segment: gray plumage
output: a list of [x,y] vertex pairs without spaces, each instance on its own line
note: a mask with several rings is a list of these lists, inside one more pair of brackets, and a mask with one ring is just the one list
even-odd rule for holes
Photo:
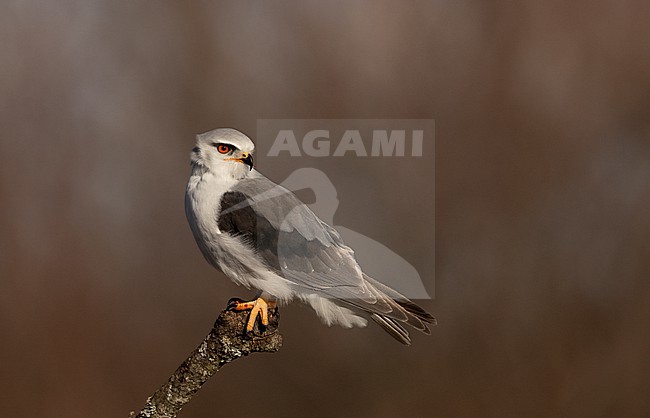
[[[239,285],[261,290],[262,297],[285,303],[297,298],[311,306],[327,325],[337,324],[345,327],[366,326],[368,316],[400,342],[410,345],[410,336],[401,324],[405,323],[423,332],[430,333],[427,324],[435,324],[435,318],[394,290],[365,275],[355,260],[353,250],[345,245],[336,230],[322,221],[291,192],[272,182],[254,169],[246,165],[242,156],[253,152],[254,146],[248,137],[233,129],[218,129],[198,136],[196,146],[192,153],[192,171],[186,191],[186,214],[194,236],[206,260]],[[231,149],[227,155],[219,152],[225,145]]]

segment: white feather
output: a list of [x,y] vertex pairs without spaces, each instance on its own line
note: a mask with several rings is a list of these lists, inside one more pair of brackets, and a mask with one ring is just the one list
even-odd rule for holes
[[[252,141],[242,133],[231,129],[219,129],[197,136],[197,146],[191,154],[192,172],[187,185],[185,200],[186,215],[194,236],[206,260],[236,283],[245,287],[258,289],[271,296],[281,303],[289,302],[296,296],[312,307],[325,324],[330,325],[336,324],[346,328],[367,326],[367,320],[357,315],[351,310],[335,303],[332,299],[310,293],[303,285],[298,293],[297,285],[273,272],[253,248],[241,238],[219,230],[219,219],[221,200],[225,193],[232,190],[244,177],[264,177],[227,155],[221,155],[215,151],[215,145],[221,143],[233,145],[241,153],[252,153],[254,148]],[[331,238],[325,234],[321,221],[315,215],[311,225],[302,225],[306,221],[299,217],[293,226],[310,239],[318,238],[324,245],[329,245]],[[361,271],[355,262],[354,268],[349,272],[351,277],[357,277],[362,285]],[[352,252],[348,247],[342,247],[344,251]]]

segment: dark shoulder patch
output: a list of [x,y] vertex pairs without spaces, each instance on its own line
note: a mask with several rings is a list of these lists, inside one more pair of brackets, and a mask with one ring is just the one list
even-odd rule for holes
[[220,204],[220,214],[218,222],[218,226],[221,231],[237,235],[242,235],[249,239],[255,240],[256,220],[256,214],[253,209],[248,203],[245,195],[239,192],[227,192],[222,197]]
[[[340,259],[335,246],[325,247],[317,240],[308,240],[296,230],[282,232],[275,228],[267,218],[255,211],[245,194],[238,192],[226,192],[221,199],[221,207],[218,224],[220,231],[242,237],[266,263],[277,272],[281,274],[280,258],[290,265],[292,270],[308,273],[316,271],[327,273],[338,266]],[[324,261],[318,258],[323,257]]]
[[277,271],[280,271],[277,254],[279,231],[275,229],[267,219],[259,215],[250,205],[245,194],[238,192],[227,192],[222,196],[218,224],[219,229],[223,232],[242,237],[266,262],[269,266],[273,268]]

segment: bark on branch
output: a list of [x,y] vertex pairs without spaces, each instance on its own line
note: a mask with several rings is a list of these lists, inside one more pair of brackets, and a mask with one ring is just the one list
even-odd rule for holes
[[259,329],[258,320],[252,333],[244,334],[248,313],[244,311],[223,311],[217,319],[212,329],[202,342],[178,368],[164,385],[159,388],[152,396],[148,398],[143,409],[137,415],[131,411],[130,418],[168,418],[175,417],[180,410],[212,375],[220,369],[225,364],[254,352],[275,352],[279,350],[282,344],[282,337],[277,331],[279,317],[278,309],[269,310],[269,325],[263,330]]

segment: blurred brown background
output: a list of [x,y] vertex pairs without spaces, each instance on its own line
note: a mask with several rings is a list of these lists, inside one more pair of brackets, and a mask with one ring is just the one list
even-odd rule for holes
[[[229,297],[247,294],[206,265],[183,217],[183,195],[194,134],[227,125],[254,135],[258,118],[430,118],[436,120],[435,215],[436,261],[435,300],[421,303],[441,321],[430,337],[415,335],[413,347],[401,347],[376,327],[350,331],[322,326],[312,312],[295,305],[283,310],[284,349],[276,355],[256,355],[225,367],[184,410],[183,416],[354,416],[645,415],[650,414],[650,287],[649,278],[650,140],[650,4],[642,1],[512,2],[347,2],[180,2],[128,1],[3,2],[0,12],[0,200],[0,414],[9,417],[118,417],[138,408],[200,341]],[[432,217],[395,223],[406,197],[399,195],[403,181],[415,182],[425,197],[411,196],[414,205],[432,203],[433,179],[395,170],[395,181],[371,184],[376,172],[344,163],[342,178],[358,178],[338,188],[341,204],[334,220],[395,248],[415,266],[427,266],[432,246],[418,231],[433,227]],[[268,158],[260,169],[278,182],[291,171]],[[357,209],[378,202],[381,208],[373,217]],[[244,396],[246,383],[259,389],[253,399]]]

